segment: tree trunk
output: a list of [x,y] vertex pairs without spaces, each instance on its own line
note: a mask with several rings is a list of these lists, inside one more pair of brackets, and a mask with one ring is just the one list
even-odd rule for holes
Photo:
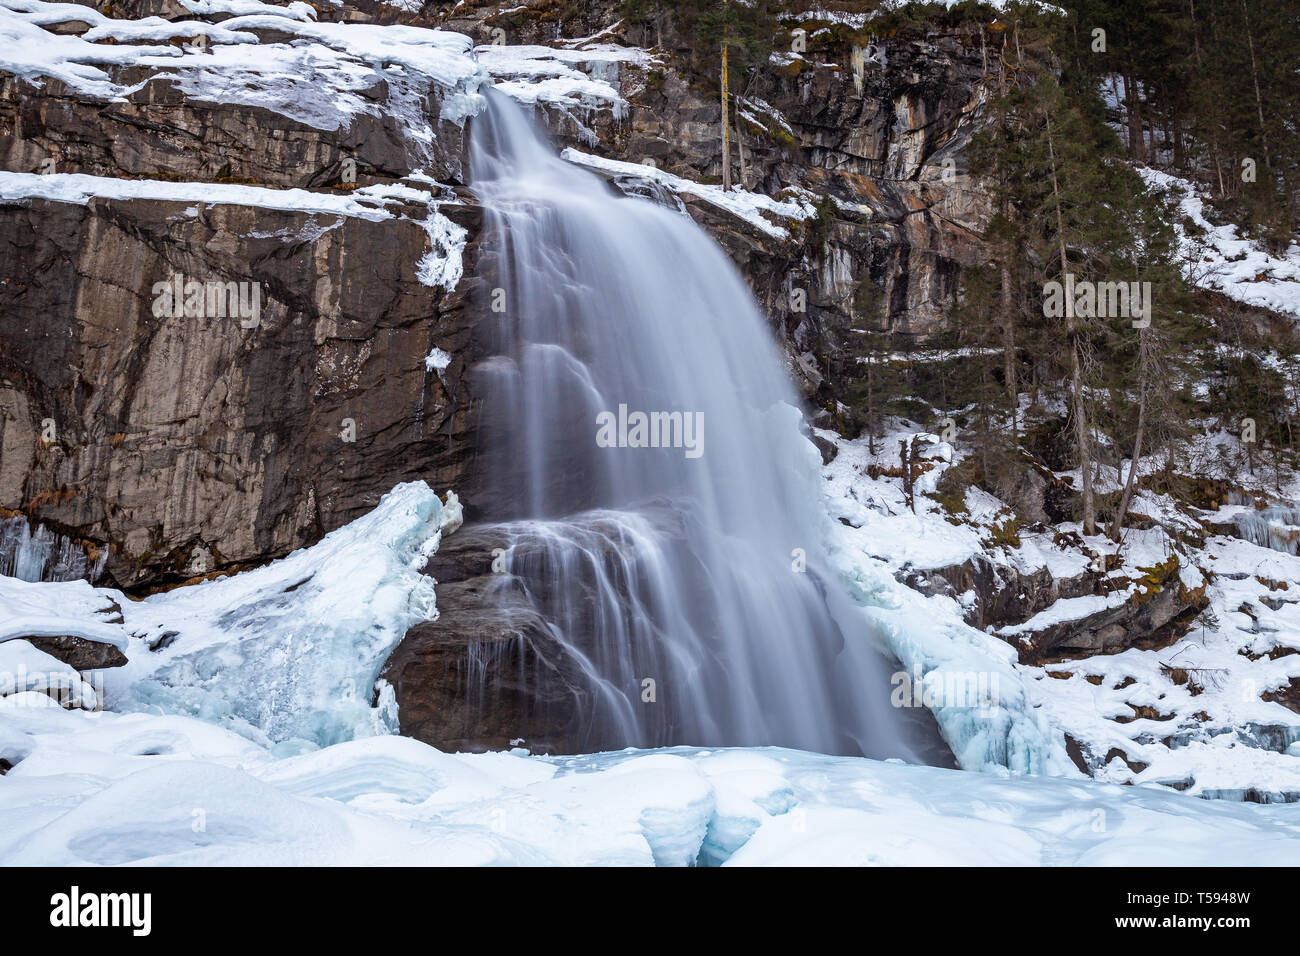
[[1147,152],[1145,134],[1145,127],[1139,81],[1130,74],[1130,81],[1131,85],[1129,89],[1131,107],[1130,122],[1130,135],[1132,142],[1133,156],[1139,162],[1147,162]]
[[875,442],[875,427],[873,401],[873,356],[868,352],[867,359],[867,429],[869,453],[874,457],[876,453]]
[[1013,438],[1018,436],[1018,386],[1016,370],[1016,354],[1015,321],[1013,310],[1012,280],[1010,268],[1004,259],[1001,269],[1001,296],[1004,375],[1011,416]]
[[[1073,304],[1066,302],[1067,330],[1070,340],[1071,382],[1071,395],[1080,463],[1083,512],[1083,533],[1092,536],[1096,531],[1095,500],[1093,492],[1092,459],[1083,390],[1078,323],[1073,311]],[[1062,283],[1069,270],[1050,113],[1050,109],[1045,114],[1052,187],[1057,223]]]
[[[1009,263],[1011,242],[1002,251],[1001,276],[1001,298],[1004,376],[1012,419],[1013,437],[1018,437],[1018,400],[1015,345],[1015,327],[1013,311],[1012,277]],[[999,95],[1006,95],[1005,70],[999,70]],[[1003,207],[1003,215],[1011,222],[1010,202],[1006,202]],[[996,175],[1001,179],[1003,175],[1000,160],[995,167]]]
[[[1118,542],[1135,487],[1135,476],[1141,459],[1147,401],[1146,370],[1147,363],[1145,353],[1140,360],[1142,367],[1141,377],[1142,381],[1139,387],[1139,415],[1131,464],[1126,480],[1120,503],[1112,522],[1109,533],[1111,540]],[[1139,331],[1140,341],[1145,331]],[[1140,345],[1140,353],[1145,351]]]
[[742,189],[748,189],[747,176],[741,124],[740,110],[738,105],[735,116],[736,145],[738,149],[740,185]]
[[1267,132],[1263,109],[1252,33],[1246,0],[1242,0],[1242,6],[1246,35],[1248,42],[1254,92],[1260,128],[1261,141],[1264,153],[1265,167],[1271,170],[1271,163]]
[[729,190],[731,185],[730,166],[730,135],[728,77],[728,49],[724,32],[721,54],[721,103],[722,151],[722,182],[723,188]]

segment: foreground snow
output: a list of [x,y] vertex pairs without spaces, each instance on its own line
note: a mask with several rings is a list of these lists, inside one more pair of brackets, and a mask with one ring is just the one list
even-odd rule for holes
[[36,693],[0,699],[0,758],[15,764],[0,787],[0,864],[79,865],[401,864],[416,865],[554,864],[657,865],[1108,865],[1131,863],[1182,865],[1283,864],[1300,857],[1300,815],[1291,807],[1209,802],[1158,789],[979,774],[773,749],[673,749],[545,758],[516,753],[446,754],[407,738],[384,736],[355,740],[283,760],[232,732],[185,717],[64,711]]

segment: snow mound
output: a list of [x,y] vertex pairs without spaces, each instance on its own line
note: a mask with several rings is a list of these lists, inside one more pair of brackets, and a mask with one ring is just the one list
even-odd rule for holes
[[82,680],[81,675],[67,664],[40,650],[26,640],[12,640],[0,644],[0,695],[39,693],[68,706],[94,710],[98,704],[97,694],[89,683]]
[[446,531],[459,525],[461,508],[452,493],[444,505],[423,482],[398,485],[369,514],[327,535],[318,543],[262,568],[161,593],[138,603],[122,602],[126,626],[132,634],[128,664],[106,674],[109,707],[191,715],[227,726],[287,753],[394,730],[396,714],[390,688],[375,686],[380,667],[411,625],[437,617],[433,580],[420,571]]
[[125,652],[128,638],[120,622],[121,594],[110,589],[93,587],[85,580],[35,583],[0,574],[0,642],[36,637],[77,636],[93,642],[110,644]]

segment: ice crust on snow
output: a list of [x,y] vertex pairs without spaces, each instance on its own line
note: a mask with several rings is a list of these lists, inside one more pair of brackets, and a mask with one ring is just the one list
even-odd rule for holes
[[632,751],[548,758],[515,753],[447,754],[405,737],[369,737],[286,758],[208,723],[177,716],[71,712],[56,707],[24,706],[13,697],[0,699],[0,756],[14,764],[0,790],[0,862],[9,865],[330,865],[334,864],[483,865],[1117,865],[1138,858],[1152,865],[1286,864],[1300,854],[1300,824],[1286,808],[1204,801],[1160,789],[977,774],[769,748]]

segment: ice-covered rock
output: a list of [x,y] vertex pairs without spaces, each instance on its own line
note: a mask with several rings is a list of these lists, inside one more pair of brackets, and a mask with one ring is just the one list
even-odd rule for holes
[[133,635],[128,665],[109,676],[108,691],[111,706],[127,710],[155,710],[192,715],[233,727],[252,737],[292,752],[393,730],[391,710],[375,706],[376,678],[385,658],[411,625],[437,617],[433,580],[419,572],[446,532],[460,523],[460,504],[450,495],[446,507],[424,482],[397,485],[369,514],[325,536],[320,542],[260,569],[180,588],[122,606],[127,628]]

